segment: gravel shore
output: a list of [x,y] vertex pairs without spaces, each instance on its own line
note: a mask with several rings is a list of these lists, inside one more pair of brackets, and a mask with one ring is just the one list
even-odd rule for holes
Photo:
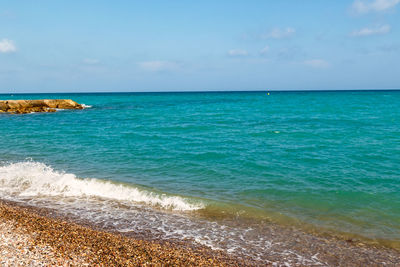
[[249,262],[245,262],[226,255],[221,252],[213,251],[205,247],[198,247],[184,246],[167,242],[152,242],[139,240],[93,229],[55,218],[46,217],[38,214],[34,209],[16,206],[10,203],[0,202],[0,266],[228,266],[240,266],[253,265]]
[[[98,229],[93,225],[77,224],[67,218],[57,216],[50,210],[42,208],[22,206],[13,202],[0,201],[0,266],[257,266],[267,266],[265,262],[229,254],[187,241],[142,240],[138,238]],[[377,246],[367,245],[360,241],[342,240],[331,237],[322,237],[287,228],[271,225],[271,233],[266,235],[275,241],[276,247],[265,251],[268,261],[273,266],[287,266],[279,263],[290,263],[290,266],[400,266],[400,254],[398,250]],[[305,255],[319,260],[314,261],[296,260],[296,256]]]

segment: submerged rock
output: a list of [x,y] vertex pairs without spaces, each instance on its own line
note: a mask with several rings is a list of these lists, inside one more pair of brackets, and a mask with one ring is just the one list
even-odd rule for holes
[[20,114],[36,112],[54,112],[58,109],[83,109],[84,107],[80,104],[70,99],[46,99],[42,100],[8,100],[0,101],[0,112],[5,112],[17,114]]

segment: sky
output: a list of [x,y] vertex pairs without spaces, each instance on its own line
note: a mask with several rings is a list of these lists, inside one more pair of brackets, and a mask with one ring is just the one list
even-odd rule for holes
[[161,1],[149,0],[145,1],[59,0],[0,0],[0,93],[47,92],[100,92],[145,91],[272,90],[334,90],[357,89],[400,89],[400,0],[314,0],[214,1]]

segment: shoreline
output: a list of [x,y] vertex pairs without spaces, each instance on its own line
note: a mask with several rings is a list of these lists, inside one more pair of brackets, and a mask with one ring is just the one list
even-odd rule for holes
[[[66,264],[91,265],[95,264],[106,265],[159,265],[248,266],[283,265],[287,263],[291,266],[348,266],[377,265],[396,266],[400,265],[400,251],[393,249],[364,243],[352,240],[343,240],[330,236],[313,235],[288,227],[271,224],[268,230],[265,234],[275,242],[275,247],[265,248],[266,259],[251,258],[238,254],[233,255],[219,250],[214,250],[206,246],[198,244],[192,240],[181,240],[172,238],[168,240],[158,238],[152,232],[128,234],[121,233],[108,229],[104,229],[88,222],[77,221],[48,208],[33,207],[23,203],[0,200],[0,231],[4,244],[4,233],[16,235],[23,239],[33,240],[29,245],[25,245],[24,250],[34,251],[33,256],[28,254],[27,259],[38,257],[53,264],[61,262]],[[305,255],[314,261],[307,260],[304,256]],[[21,259],[21,254],[16,258]]]
[[60,218],[53,217],[48,210],[40,208],[23,206],[9,201],[0,200],[0,255],[2,259],[0,262],[2,266],[25,265],[56,265],[60,266],[69,265],[90,266],[94,265],[107,266],[145,266],[149,265],[164,266],[249,266],[257,263],[243,260],[228,255],[220,251],[214,251],[204,246],[196,246],[186,242],[151,241],[141,240],[79,224]]
[[[281,214],[275,211],[270,211],[262,216],[246,215],[240,214],[241,218],[236,220],[244,221],[240,224],[251,225],[251,226],[262,225],[275,226],[279,228],[288,228],[295,229],[301,232],[319,237],[331,239],[344,240],[348,242],[361,243],[377,248],[392,249],[400,252],[400,239],[393,239],[375,238],[371,236],[366,236],[354,231],[355,232],[345,229],[340,230],[340,229],[323,225],[315,225],[309,222],[302,221],[296,218]],[[222,214],[218,214],[215,211],[211,212],[200,210],[196,216],[197,218],[208,219],[212,219],[223,223],[225,220],[232,221],[232,218],[236,217],[235,213],[231,212],[231,213],[226,212]],[[241,212],[239,208],[236,212],[237,213]]]

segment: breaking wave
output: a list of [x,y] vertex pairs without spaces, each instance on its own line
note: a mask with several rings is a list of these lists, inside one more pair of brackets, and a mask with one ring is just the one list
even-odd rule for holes
[[43,163],[31,161],[13,163],[0,166],[0,193],[1,197],[11,199],[22,199],[40,197],[63,197],[86,198],[97,198],[127,202],[145,204],[166,209],[181,211],[190,211],[204,208],[204,203],[192,201],[183,197],[177,196],[173,196],[144,190],[133,186],[122,184],[118,184],[93,178],[86,178],[82,179],[71,173],[57,171]]

